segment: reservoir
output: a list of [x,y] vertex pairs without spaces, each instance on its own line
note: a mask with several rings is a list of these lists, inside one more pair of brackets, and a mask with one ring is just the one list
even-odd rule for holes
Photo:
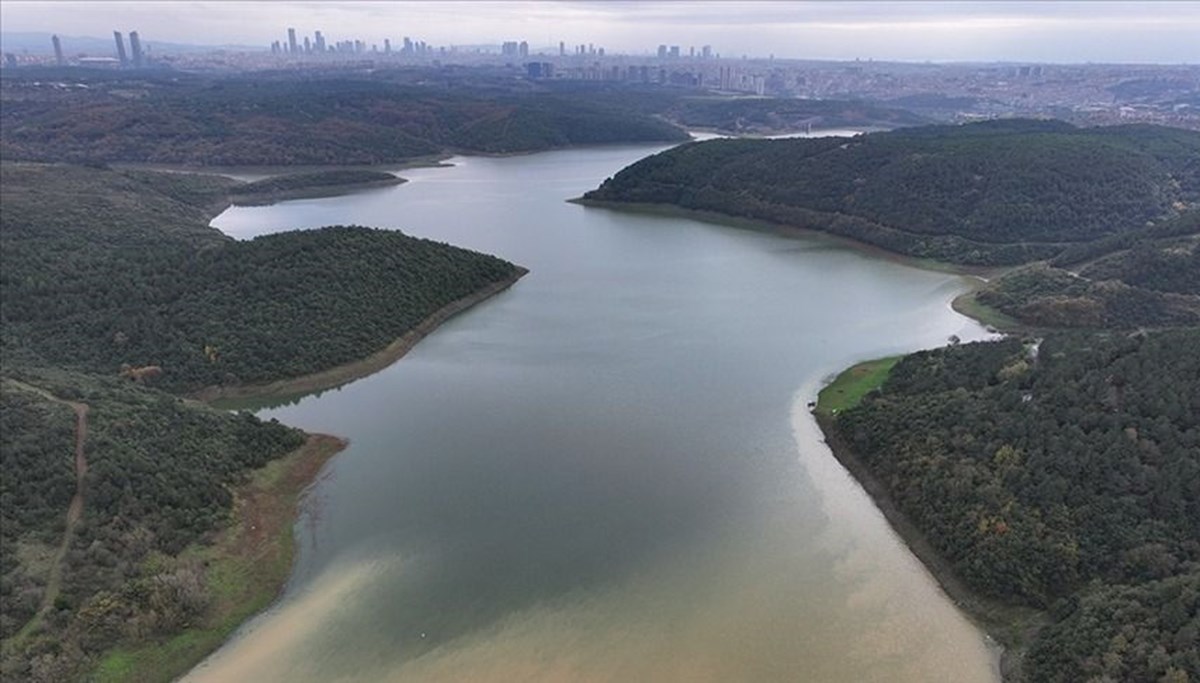
[[949,301],[968,286],[960,276],[919,270],[817,237],[792,237],[663,216],[617,212],[565,203],[657,148],[642,146],[559,151],[512,158],[454,158],[453,167],[404,170],[405,184],[333,198],[229,209],[212,224],[236,238],[340,223],[383,227],[499,255],[532,271],[511,289],[447,322],[392,367],[338,389],[259,409],[259,416],[350,439],[308,494],[297,530],[299,558],[283,598],[188,676],[188,681],[813,681],[962,682],[998,680],[996,655],[983,634],[958,611],[826,448],[806,408],[824,379],[856,361],[988,336],[981,327],[950,310]]

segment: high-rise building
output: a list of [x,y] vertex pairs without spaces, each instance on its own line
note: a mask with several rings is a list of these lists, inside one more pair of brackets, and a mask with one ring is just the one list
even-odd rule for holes
[[140,37],[137,31],[130,31],[129,38],[132,62],[135,68],[141,68],[143,65],[143,56],[142,47],[140,41]]
[[17,62],[15,54],[11,52],[6,52],[8,53],[4,53],[5,64],[7,67],[12,68],[17,66]]
[[518,51],[519,56],[523,58],[527,58],[529,54],[529,46],[527,41],[520,41]]
[[565,41],[560,41],[559,46],[559,56],[564,56],[566,55],[565,50]]
[[670,47],[669,54],[670,59],[678,59],[680,56],[680,47],[676,45]]
[[60,66],[65,66],[65,60],[60,39],[57,35],[52,35],[52,38],[51,38],[57,65]]
[[321,31],[317,30],[314,34],[314,48],[316,52],[321,53],[326,52],[326,43]]
[[384,40],[384,54],[391,54],[391,46],[390,39],[386,38]]
[[712,55],[712,50],[711,45],[706,45],[702,47],[702,58],[708,60],[706,59],[711,59]]
[[312,48],[309,36],[305,36],[303,44],[303,50],[305,54],[309,54],[312,52]]
[[657,51],[657,55],[659,59],[666,59],[668,52],[668,47],[664,44],[659,44]]
[[287,28],[289,52],[294,55],[298,52],[298,46],[295,28]]
[[119,31],[113,31],[117,54],[118,59],[122,67],[128,66],[128,59],[122,35]]

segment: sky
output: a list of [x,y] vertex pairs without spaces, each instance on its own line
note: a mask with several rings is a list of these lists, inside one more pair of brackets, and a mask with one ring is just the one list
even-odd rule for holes
[[328,40],[361,39],[370,44],[409,36],[437,46],[495,44],[507,40],[528,41],[532,49],[591,43],[610,52],[650,54],[661,44],[702,47],[709,44],[724,57],[768,57],[804,59],[864,59],[914,61],[997,61],[1165,63],[1200,63],[1200,1],[1136,2],[1004,2],[772,1],[768,2],[676,1],[619,2],[602,0],[482,2],[465,1],[417,2],[172,1],[102,2],[4,0],[0,5],[0,24],[5,32],[46,32],[69,36],[110,36],[112,30],[138,30],[144,42],[267,45],[275,39],[286,40],[286,29],[294,26],[301,37],[321,29]]

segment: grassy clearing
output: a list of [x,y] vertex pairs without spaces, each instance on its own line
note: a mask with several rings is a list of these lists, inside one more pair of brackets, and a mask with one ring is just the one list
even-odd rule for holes
[[994,308],[985,305],[979,302],[976,296],[976,291],[969,291],[955,298],[952,303],[953,309],[957,312],[973,319],[986,326],[1001,332],[1008,332],[1020,330],[1024,327],[1019,321],[1005,314]]
[[903,357],[898,355],[856,364],[843,372],[831,383],[819,392],[816,412],[826,415],[832,415],[857,405],[866,393],[881,386],[894,366]]
[[172,680],[185,673],[218,647],[247,619],[266,608],[276,599],[290,572],[295,550],[292,530],[300,497],[319,472],[326,461],[345,446],[344,442],[332,436],[312,435],[304,446],[286,457],[272,462],[254,473],[250,480],[236,492],[232,523],[220,535],[213,545],[191,547],[182,555],[203,561],[213,604],[204,622],[164,641],[112,650],[102,658],[92,676],[94,681],[139,683]]

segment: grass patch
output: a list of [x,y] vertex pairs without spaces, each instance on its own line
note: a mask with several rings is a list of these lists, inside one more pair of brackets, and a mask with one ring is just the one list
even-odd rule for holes
[[344,442],[331,436],[313,435],[300,449],[255,471],[249,481],[237,490],[233,511],[233,520],[212,545],[189,547],[180,557],[197,559],[204,564],[213,605],[204,621],[168,639],[111,650],[102,657],[91,679],[103,683],[116,682],[144,683],[174,680],[188,671],[221,645],[242,623],[267,607],[275,600],[287,579],[294,559],[295,543],[292,530],[300,497],[328,459],[344,447]]
[[856,406],[869,391],[879,388],[887,377],[891,370],[903,356],[897,355],[856,364],[839,374],[835,380],[819,392],[816,408],[817,412],[826,415],[831,415]]
[[978,302],[976,291],[969,291],[955,298],[952,303],[953,309],[957,312],[973,319],[986,326],[998,331],[1012,331],[1019,330],[1024,327],[1018,320],[996,309]]

